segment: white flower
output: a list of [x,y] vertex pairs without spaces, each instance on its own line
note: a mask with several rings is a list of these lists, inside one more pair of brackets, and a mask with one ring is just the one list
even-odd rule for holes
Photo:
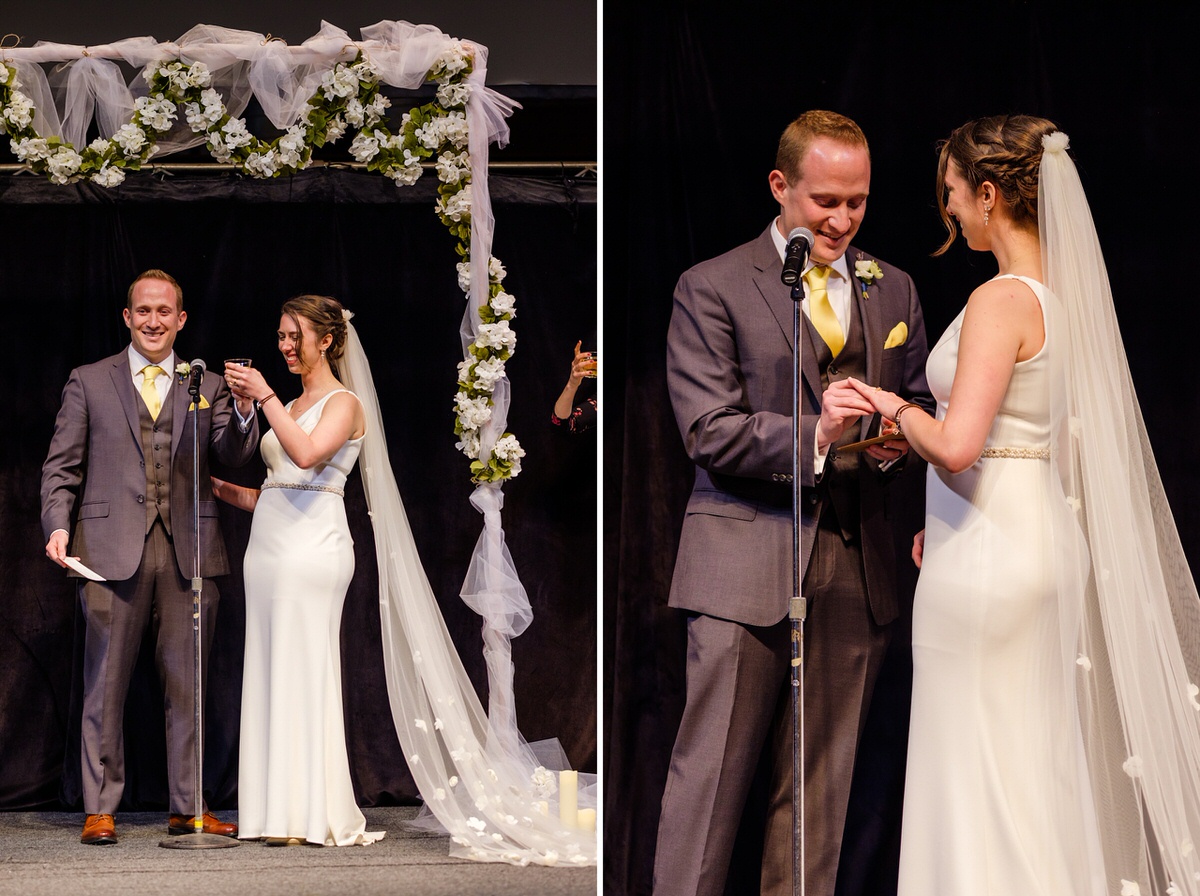
[[363,108],[366,126],[375,126],[383,117],[387,108],[391,105],[390,101],[384,94],[377,94],[370,103]]
[[459,762],[467,758],[468,754],[466,750],[459,748],[461,749],[450,750],[450,756],[455,762]]
[[181,362],[175,367],[175,372],[177,376],[181,381],[189,376],[191,371],[191,365],[187,362]]
[[485,771],[492,782],[498,782],[498,778],[497,773],[492,769],[490,768]]
[[1167,896],[1182,896],[1181,890],[1177,886],[1172,879],[1166,891]]
[[264,153],[251,153],[245,163],[245,168],[252,174],[263,177],[269,177],[275,174],[279,165],[279,159],[274,148]]
[[475,344],[483,348],[493,348],[501,351],[514,349],[516,341],[516,334],[511,328],[507,320],[501,320],[494,323],[486,323],[480,324]]
[[368,162],[378,154],[380,149],[379,141],[365,132],[361,131],[356,135],[349,148],[349,151],[359,163]]
[[468,457],[473,458],[477,458],[480,452],[480,438],[474,427],[463,432],[461,441],[455,443],[455,448]]
[[476,429],[484,425],[491,419],[493,412],[486,397],[473,398],[460,391],[456,396],[455,406],[458,417],[465,427],[472,429]]
[[876,261],[872,260],[860,260],[855,260],[855,276],[865,284],[868,284],[878,279],[882,279],[884,275]]
[[300,167],[304,161],[303,156],[306,147],[305,136],[305,128],[294,124],[280,139],[278,145],[280,163],[285,166],[295,168]]
[[466,69],[469,58],[461,41],[454,41],[438,58],[434,64],[432,71],[441,70],[447,77],[455,75]]
[[552,866],[557,864],[560,855],[555,850],[547,850],[543,857],[544,863]]
[[207,87],[211,82],[211,75],[205,63],[201,62],[195,62],[190,68],[188,75],[188,84],[192,87]]
[[435,169],[441,182],[449,184],[457,184],[465,177],[470,175],[469,157],[465,152],[460,155],[448,152],[440,155],[435,164]]
[[359,88],[359,80],[355,70],[340,65],[324,75],[321,82],[321,86],[324,90],[327,97],[351,97],[357,95]]
[[1076,661],[1076,663],[1085,671],[1090,672],[1092,668],[1092,664],[1090,660],[1087,656],[1080,654]]
[[1126,774],[1132,778],[1137,778],[1141,776],[1143,772],[1143,763],[1140,756],[1132,755],[1123,763],[1122,767]]
[[434,726],[435,730],[443,730],[444,724],[440,717],[435,717]]
[[111,167],[106,161],[99,170],[92,174],[90,179],[101,186],[108,187],[116,186],[122,183],[125,179],[125,174],[123,169]]
[[231,118],[220,130],[225,134],[224,140],[229,149],[236,149],[250,144],[252,138],[247,129],[244,120]]
[[348,123],[356,127],[362,127],[365,117],[365,111],[363,106],[357,98],[351,98],[347,103],[345,113],[345,118]]
[[437,788],[435,791],[435,799],[440,801],[444,801],[446,797],[446,792],[444,788]]
[[466,82],[453,83],[443,83],[436,92],[436,99],[439,104],[447,109],[465,106],[471,94],[471,85]]
[[152,97],[147,96],[139,97],[135,102],[135,112],[143,124],[161,133],[169,130],[176,117],[177,106],[172,102],[160,94]]
[[387,175],[399,186],[409,186],[416,182],[424,171],[417,160],[412,164],[408,164],[407,153],[406,149],[406,165],[402,167],[393,166],[386,171]]
[[1079,512],[1082,508],[1082,502],[1078,497],[1070,496],[1065,499],[1068,505],[1073,511]]
[[506,434],[496,441],[492,452],[494,456],[503,461],[514,465],[514,467],[519,467],[519,459],[525,456],[525,452],[521,447],[516,437],[510,434]]
[[515,297],[508,293],[501,291],[491,298],[490,304],[494,312],[498,315],[502,315],[506,314],[515,317]]
[[435,205],[437,213],[454,221],[459,222],[470,215],[471,207],[471,188],[469,184],[458,192],[450,196],[440,196]]
[[0,64],[0,84],[6,84],[10,73],[8,68],[1,63]]
[[347,122],[340,116],[335,116],[335,118],[328,122],[326,133],[326,142],[331,143],[336,142],[344,135],[347,128]]
[[228,145],[222,140],[221,133],[217,131],[213,131],[208,133],[208,140],[207,144],[210,152],[217,161],[222,162],[228,162],[232,157],[232,153]]
[[498,283],[504,279],[506,275],[506,270],[500,260],[494,256],[489,259],[488,267],[490,279]]
[[450,787],[453,788],[458,784],[459,780],[457,776],[451,776],[447,782]]
[[1200,702],[1197,701],[1197,696],[1200,695],[1200,687],[1190,682],[1187,688],[1189,699],[1193,708],[1200,710]]
[[424,661],[420,652],[420,651],[413,651],[412,657],[414,664],[419,665]]
[[70,147],[65,145],[59,147],[47,160],[47,165],[52,182],[59,184],[65,184],[74,179],[82,162],[82,157]]
[[418,730],[426,732],[428,731],[428,726],[426,721],[422,719],[414,719],[414,725]]
[[1121,881],[1122,886],[1120,896],[1140,896],[1141,893],[1139,884],[1135,882],[1123,879]]
[[10,141],[11,149],[20,162],[37,162],[49,157],[51,153],[47,141],[43,138],[23,138],[18,141]]
[[505,362],[499,358],[489,358],[476,363],[474,370],[474,384],[479,388],[488,391],[493,391],[496,383],[505,376]]
[[420,760],[419,754],[412,754],[408,760],[410,765],[414,765],[419,764]]
[[3,118],[7,120],[15,130],[23,130],[31,125],[33,118],[33,109],[32,102],[20,92],[12,91],[10,100],[3,110]]
[[483,831],[486,827],[486,822],[472,815],[467,821],[468,826],[478,831]]
[[557,789],[556,777],[554,772],[542,766],[538,766],[531,775],[531,782],[537,795],[549,797],[555,793]]
[[368,59],[364,58],[349,67],[359,81],[369,84],[373,84],[377,82],[379,78],[378,74],[372,66]]

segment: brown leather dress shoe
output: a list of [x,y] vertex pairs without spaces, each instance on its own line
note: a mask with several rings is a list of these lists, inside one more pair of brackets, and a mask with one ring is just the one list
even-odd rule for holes
[[[203,833],[232,837],[236,837],[239,829],[235,823],[223,822],[211,813],[206,812],[203,817],[202,824]],[[168,834],[173,835],[182,835],[195,833],[195,817],[173,814],[169,816]]]
[[110,814],[87,814],[82,832],[81,843],[91,845],[109,845],[116,844],[118,840],[115,830],[115,823],[114,816]]

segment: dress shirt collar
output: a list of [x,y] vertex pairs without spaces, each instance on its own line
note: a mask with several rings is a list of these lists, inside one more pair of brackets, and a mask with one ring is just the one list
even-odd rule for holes
[[[771,228],[771,234],[780,257],[781,261],[786,257],[787,241],[779,226],[779,217],[777,216]],[[829,265],[843,281],[849,281],[849,269],[845,253]],[[807,272],[814,264],[810,257],[803,272]]]
[[[128,357],[132,375],[137,377],[146,365],[154,363],[143,356],[131,343],[128,349]],[[165,359],[157,364],[168,376],[172,374],[176,365],[175,355],[172,351]]]

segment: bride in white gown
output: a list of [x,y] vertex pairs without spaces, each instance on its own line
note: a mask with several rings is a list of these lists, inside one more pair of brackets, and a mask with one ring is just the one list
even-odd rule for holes
[[294,840],[323,845],[369,843],[383,834],[365,832],[365,819],[355,801],[344,734],[340,649],[341,610],[354,570],[354,553],[343,501],[344,484],[358,457],[365,430],[362,403],[336,379],[329,363],[340,359],[347,335],[342,306],[331,298],[302,296],[284,304],[277,340],[290,372],[300,375],[303,393],[286,406],[267,388],[260,372],[229,364],[225,375],[240,394],[255,396],[271,427],[260,447],[269,472],[260,490],[219,483],[218,496],[254,513],[245,559],[246,627],[239,760],[239,818],[241,839],[266,839],[272,846]]
[[[272,430],[261,441],[269,475],[260,490],[215,481],[217,497],[255,513],[245,563],[247,617],[239,780],[239,835],[281,844],[291,841],[344,845],[368,843],[384,835],[367,831],[353,792],[343,728],[339,644],[341,609],[355,563],[340,490],[361,451],[360,469],[375,542],[386,685],[396,733],[426,806],[414,825],[450,833],[452,855],[479,861],[574,866],[597,864],[596,831],[571,820],[575,805],[594,802],[591,788],[559,794],[556,770],[568,768],[556,741],[529,745],[517,730],[514,708],[492,693],[492,714],[486,713],[457,653],[420,560],[391,467],[371,371],[348,311],[328,297],[302,296],[284,303],[278,341],[290,371],[300,374],[303,393],[284,407],[257,369],[227,365],[225,376],[235,394],[257,400]],[[494,614],[500,607],[494,589],[504,570],[487,568],[481,596]],[[504,652],[484,650],[495,674],[512,676]]]
[[930,354],[926,373],[939,405],[935,417],[893,394],[854,384],[928,462],[926,525],[912,552],[921,569],[913,617],[913,698],[903,818],[899,891],[903,896],[1021,894],[1112,896],[1200,894],[1200,700],[1200,604],[1161,487],[1125,361],[1102,256],[1065,136],[1049,121],[1027,116],[999,116],[963,124],[942,145],[938,174],[939,204],[953,243],[956,222],[970,248],[994,254],[1000,274],[978,288]]

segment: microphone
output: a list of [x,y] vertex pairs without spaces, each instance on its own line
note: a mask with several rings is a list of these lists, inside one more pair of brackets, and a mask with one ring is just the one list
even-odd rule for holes
[[799,281],[801,272],[806,264],[810,252],[815,240],[813,232],[806,227],[797,227],[790,232],[781,277],[782,282],[786,285],[793,286]]
[[197,358],[190,361],[190,377],[188,391],[193,397],[197,395],[206,371],[206,363],[201,359]]

